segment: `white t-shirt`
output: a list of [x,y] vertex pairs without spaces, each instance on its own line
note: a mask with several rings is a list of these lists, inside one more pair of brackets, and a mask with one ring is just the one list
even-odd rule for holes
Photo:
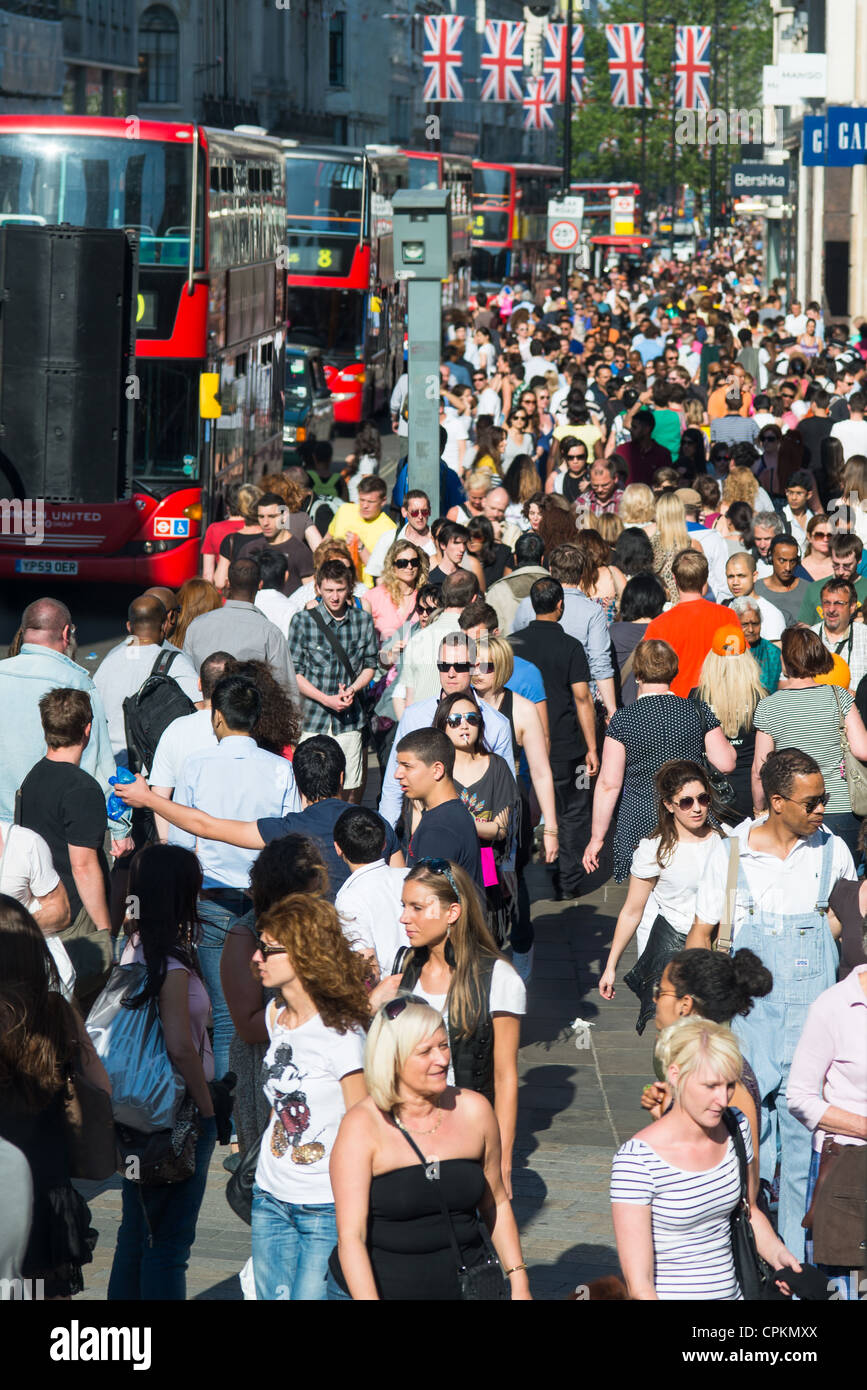
[[390,973],[398,948],[410,944],[400,920],[402,909],[402,887],[408,868],[391,868],[382,859],[355,870],[340,888],[334,900],[344,933],[355,949],[372,949],[375,953],[382,977]]
[[[318,1014],[293,1030],[275,1021],[283,1006],[279,1001],[266,1008],[266,1023],[271,1040],[262,1068],[264,1094],[272,1107],[271,1117],[262,1138],[255,1182],[283,1202],[301,1205],[331,1204],[334,1200],[329,1174],[331,1152],[345,1109],[341,1080],[348,1074],[363,1070],[364,1032],[356,1028],[342,1035],[325,1025]],[[275,1110],[275,1105],[281,1108],[286,1124]]]
[[642,838],[634,852],[631,869],[632,875],[640,879],[657,879],[649,899],[641,924],[649,929],[656,915],[662,915],[674,929],[686,935],[694,923],[696,892],[711,850],[719,837],[712,833],[704,840],[697,842],[678,842],[666,866],[661,869],[656,858],[659,836]]
[[456,472],[460,472],[466,465],[466,449],[461,459],[459,455],[459,445],[461,441],[468,442],[472,418],[468,413],[445,418],[443,424],[447,437],[447,442],[441,456],[443,461]]
[[[45,897],[55,889],[60,882],[49,847],[42,837],[30,829],[7,822],[0,822],[0,833],[5,851],[0,880],[0,892],[14,898],[31,912],[39,924],[39,911],[38,900]],[[71,1003],[76,973],[64,944],[55,934],[44,937],[60,977],[62,995]]]
[[476,411],[476,416],[488,414],[492,416],[495,425],[499,425],[502,418],[502,401],[498,392],[490,386],[485,386],[479,394]]
[[830,433],[831,437],[838,439],[843,447],[845,461],[854,455],[867,453],[867,420],[858,420],[846,419],[833,424]]
[[167,727],[161,736],[154,754],[153,765],[149,775],[149,781],[152,786],[173,788],[179,784],[184,763],[189,755],[218,745],[212,726],[210,709],[204,709],[175,720]]
[[287,640],[290,622],[296,611],[291,599],[275,588],[264,588],[257,591],[254,601],[255,606],[261,610],[269,620],[277,626]]
[[161,649],[176,654],[168,673],[193,703],[201,701],[197,672],[189,657],[169,643],[141,645],[135,643],[129,638],[108,653],[93,676],[94,684],[102,699],[107,718],[112,752],[117,755],[127,747],[123,711],[123,700],[138,691],[151,672]]
[[[526,1013],[526,986],[510,963],[498,959],[493,967],[489,1000],[490,1014],[505,1013],[521,1016]],[[449,1019],[446,1004],[447,994],[435,995],[427,992],[419,981],[413,986],[412,993],[424,999],[433,1009],[442,1014],[445,1022]],[[450,1061],[447,1081],[449,1085],[455,1085],[453,1065]]]

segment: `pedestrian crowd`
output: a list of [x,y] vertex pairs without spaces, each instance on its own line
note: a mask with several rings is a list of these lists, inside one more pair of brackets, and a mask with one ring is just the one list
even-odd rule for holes
[[[755,243],[745,234],[682,266],[656,261],[530,292],[514,283],[445,315],[440,375],[440,507],[399,468],[388,489],[376,424],[363,422],[347,462],[335,467],[328,443],[302,447],[280,472],[227,489],[224,516],[203,535],[202,576],[134,598],[122,640],[90,676],[77,662],[74,617],[56,596],[29,602],[0,676],[0,1076],[0,1278],[40,1278],[50,1298],[81,1293],[96,1234],[75,1180],[122,1175],[122,1212],[107,1297],[180,1300],[215,1145],[225,1146],[229,1203],[252,1227],[244,1295],[261,1300],[531,1298],[511,1197],[521,1033],[535,954],[527,867],[535,855],[551,874],[547,897],[574,904],[564,922],[581,932],[581,898],[612,878],[626,891],[598,988],[605,1001],[623,984],[636,995],[638,1032],[655,1023],[654,1076],[639,1098],[649,1122],[615,1154],[610,1193],[625,1298],[656,1300],[848,1295],[850,1271],[863,1271],[867,1138],[867,881],[862,877],[867,836],[867,452],[865,340],[762,287]],[[407,374],[390,397],[392,431],[408,435]],[[634,938],[638,959],[624,976],[620,965]],[[732,1238],[739,1210],[753,1241]]]

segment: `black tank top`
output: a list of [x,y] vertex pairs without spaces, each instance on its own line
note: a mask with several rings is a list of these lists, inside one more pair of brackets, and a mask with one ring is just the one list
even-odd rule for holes
[[[367,1247],[380,1297],[387,1301],[411,1300],[458,1301],[457,1267],[436,1190],[421,1162],[416,1162],[375,1177],[371,1180]],[[480,1234],[476,1210],[486,1188],[483,1167],[479,1160],[449,1159],[438,1163],[439,1181],[465,1263],[469,1268],[486,1257],[486,1248]],[[330,1258],[330,1268],[338,1284],[347,1291],[336,1247]]]

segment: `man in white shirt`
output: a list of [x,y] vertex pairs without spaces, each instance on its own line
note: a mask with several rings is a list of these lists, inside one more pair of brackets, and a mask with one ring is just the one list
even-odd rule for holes
[[785,617],[781,610],[755,592],[756,574],[756,561],[750,552],[734,552],[725,564],[726,588],[729,597],[717,600],[726,604],[737,598],[749,598],[761,617],[761,635],[769,641],[779,645],[786,624]]
[[[211,697],[216,686],[225,673],[227,664],[233,660],[227,652],[215,652],[203,662],[198,681],[202,707],[191,714],[175,720],[166,728],[158,742],[148,780],[152,789],[160,796],[171,797],[175,787],[181,783],[183,770],[187,758],[206,749],[217,748],[217,738],[214,732],[211,715]],[[159,840],[165,844],[168,840],[170,826],[161,817],[154,815]]]
[[[286,596],[282,591],[287,575],[287,561],[285,556],[278,551],[264,547],[256,556],[260,572],[259,588],[254,599],[254,604],[281,632],[284,638],[288,640],[289,623],[297,610],[290,597]],[[313,561],[311,556],[310,566],[312,569]]]
[[[761,790],[768,816],[740,824],[731,838],[714,843],[698,887],[695,923],[687,939],[687,947],[710,948],[718,925],[723,938],[730,933],[720,925],[730,923],[734,950],[751,949],[771,973],[773,983],[766,997],[755,1000],[749,1015],[731,1022],[757,1079],[760,1096],[760,1176],[770,1183],[776,1167],[778,1137],[780,1154],[779,1236],[799,1261],[804,1259],[804,1216],[812,1136],[787,1109],[786,1094],[790,1065],[811,1003],[836,981],[839,956],[827,919],[828,898],[837,882],[856,878],[852,856],[845,843],[822,826],[827,795],[818,763],[797,748],[771,753],[761,769]],[[730,855],[738,853],[735,890],[729,894]]]
[[376,542],[366,566],[368,572],[376,581],[381,576],[389,549],[398,540],[410,541],[432,558],[436,553],[436,545],[430,529],[431,505],[426,493],[419,489],[410,489],[405,495],[401,510],[406,524],[395,532],[387,532]]
[[825,582],[820,591],[823,619],[811,629],[818,634],[826,648],[831,652],[840,656],[848,665],[850,673],[850,689],[855,692],[860,681],[867,672],[867,626],[862,622],[854,622],[859,606],[858,596],[853,584],[848,580],[831,577]]
[[867,422],[864,417],[865,407],[865,398],[862,392],[856,391],[848,398],[849,418],[837,422],[831,427],[830,436],[841,441],[845,461],[855,455],[867,455]]
[[525,318],[518,321],[515,327],[515,332],[518,342],[518,346],[522,360],[525,363],[529,360],[531,340],[529,320]]
[[785,319],[785,329],[788,336],[795,337],[803,333],[806,327],[807,320],[806,316],[802,311],[802,306],[800,302],[796,300],[792,302],[790,310]]
[[70,907],[67,892],[54,865],[50,848],[42,836],[25,826],[0,822],[0,893],[12,897],[30,912],[42,932],[58,973],[62,995],[72,1004],[76,972],[63,942],[57,933],[70,924]]
[[[211,718],[217,745],[187,757],[174,796],[175,802],[220,818],[254,820],[277,817],[302,810],[290,761],[258,748],[251,734],[261,714],[261,697],[253,682],[243,676],[228,676],[219,681],[213,690]],[[172,826],[168,841],[196,852],[204,876],[199,898],[202,938],[198,948],[198,958],[213,1009],[215,1073],[219,1079],[228,1069],[228,1050],[235,1029],[224,998],[220,978],[220,957],[225,936],[234,919],[249,910],[249,873],[257,852],[195,836]]]
[[685,509],[687,530],[692,540],[697,541],[705,555],[708,563],[709,577],[709,586],[717,603],[724,603],[730,594],[726,576],[726,563],[728,555],[728,549],[725,539],[717,532],[702,525],[699,520],[701,508],[701,498],[696,490],[688,487],[677,489],[676,494],[683,503]]
[[123,709],[124,700],[138,691],[150,674],[162,651],[173,653],[173,660],[166,674],[174,680],[193,703],[200,700],[197,670],[185,654],[164,640],[166,609],[155,596],[143,595],[130,604],[126,626],[130,637],[107,654],[94,675],[94,684],[102,700],[107,719],[112,750],[116,757],[126,753],[127,741]]
[[384,857],[383,822],[379,816],[364,807],[352,807],[343,813],[334,826],[334,841],[336,852],[352,871],[337,893],[335,903],[344,932],[356,950],[376,960],[380,978],[391,974],[398,949],[410,944],[400,920],[403,909],[401,893],[407,868],[390,868]]

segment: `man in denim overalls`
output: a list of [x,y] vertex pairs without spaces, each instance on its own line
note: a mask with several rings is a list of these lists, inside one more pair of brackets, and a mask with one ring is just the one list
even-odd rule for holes
[[[775,977],[771,995],[757,1000],[748,1016],[734,1019],[732,1026],[757,1077],[762,1101],[760,1120],[760,1170],[762,1178],[771,1181],[780,1157],[779,1235],[798,1260],[804,1259],[804,1232],[802,1228],[811,1151],[811,1135],[787,1109],[786,1091],[790,1066],[811,1003],[837,980],[838,954],[827,920],[828,899],[837,880],[856,877],[851,855],[844,842],[821,827],[826,797],[822,773],[813,759],[796,749],[770,754],[762,769],[761,778],[768,810],[767,818],[744,822],[734,834],[740,851],[735,902],[728,908],[735,936],[734,949],[748,948],[757,954]],[[713,933],[726,914],[725,900],[731,841],[721,841],[713,848],[696,900],[696,921],[687,941],[687,947],[710,947]]]

